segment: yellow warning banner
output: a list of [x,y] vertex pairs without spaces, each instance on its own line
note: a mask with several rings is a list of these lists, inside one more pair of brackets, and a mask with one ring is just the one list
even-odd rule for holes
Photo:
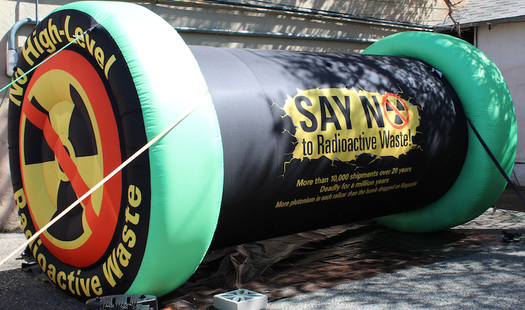
[[372,92],[343,88],[330,88],[301,90],[293,97],[288,97],[284,105],[284,109],[296,128],[295,136],[297,141],[293,154],[293,159],[318,159],[324,156],[332,160],[349,161],[355,160],[359,154],[367,153],[379,156],[392,156],[396,158],[412,149],[418,147],[412,141],[420,121],[418,107],[401,97],[402,94]]

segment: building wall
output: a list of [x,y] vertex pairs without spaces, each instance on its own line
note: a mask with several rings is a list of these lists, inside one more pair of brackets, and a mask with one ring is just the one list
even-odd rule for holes
[[[172,25],[180,29],[179,33],[188,44],[240,48],[299,50],[326,52],[358,53],[368,46],[370,42],[400,31],[421,29],[407,25],[383,23],[369,20],[357,20],[350,18],[355,15],[422,24],[434,24],[443,19],[446,10],[441,0],[399,0],[395,2],[380,0],[276,0],[265,2],[247,0],[244,6],[232,4],[233,1],[219,1],[215,3],[208,1],[168,0],[130,1],[144,6],[158,14]],[[43,18],[55,8],[73,1],[65,0],[38,0],[38,11],[34,1],[27,0],[1,0],[0,5],[0,88],[9,83],[9,77],[5,74],[6,47],[9,31],[14,23],[25,18]],[[8,159],[7,142],[7,114],[8,100],[4,99],[0,108],[0,230],[18,228],[18,220],[12,196]],[[33,25],[21,27],[17,34],[17,46],[22,46]]]
[[513,179],[520,185],[525,186],[525,74],[525,55],[523,52],[525,49],[525,33],[523,30],[525,26],[525,22],[515,22],[511,23],[506,23],[489,26],[482,26],[477,28],[476,35],[476,45],[482,51],[496,64],[502,73],[509,87],[513,100],[517,118],[518,130],[518,144]]

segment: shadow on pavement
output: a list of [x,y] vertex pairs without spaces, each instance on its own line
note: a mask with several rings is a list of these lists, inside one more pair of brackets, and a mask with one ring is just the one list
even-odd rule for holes
[[[399,285],[403,285],[403,271],[438,267],[442,265],[428,265],[438,262],[450,262],[472,254],[477,255],[482,259],[491,249],[502,245],[502,229],[523,232],[523,220],[510,216],[502,211],[489,209],[484,215],[464,225],[444,231],[426,234],[412,234],[393,231],[371,221],[349,224],[236,246],[209,252],[196,272],[183,286],[159,299],[160,309],[213,309],[213,295],[239,288],[249,289],[268,295],[270,302],[293,296],[300,296],[306,303],[308,298],[319,298],[318,293],[324,288],[332,288],[331,301],[338,301],[338,290],[346,285],[364,285],[361,281],[366,281],[366,287],[360,287],[363,302],[373,304],[379,298],[383,300],[391,298],[391,305],[396,308],[410,303],[410,296],[389,296],[389,288],[375,291],[374,281],[380,281],[378,275],[399,277]],[[6,309],[84,309],[84,303],[68,296],[39,275],[19,269],[0,271],[0,305]],[[507,189],[496,204],[498,209],[515,210],[524,210],[523,205],[511,190]],[[421,271],[422,277],[413,294],[426,294],[431,275]],[[445,275],[457,273],[454,268],[469,268],[459,263],[442,271]],[[490,274],[472,274],[472,279],[491,278]],[[349,290],[342,292],[340,298],[348,298]],[[513,291],[512,283],[507,283],[509,287],[502,290]],[[411,305],[424,307],[420,300]],[[499,255],[501,260],[513,258]]]

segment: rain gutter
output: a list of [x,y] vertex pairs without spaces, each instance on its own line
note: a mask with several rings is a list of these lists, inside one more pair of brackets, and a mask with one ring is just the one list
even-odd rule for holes
[[369,44],[374,43],[378,41],[377,39],[372,39],[353,37],[331,36],[311,35],[305,34],[283,33],[272,32],[254,31],[232,30],[205,28],[183,27],[174,27],[180,33],[216,34],[221,35],[244,36],[263,37],[280,38],[291,39],[314,40],[336,41],[340,41],[358,43]]

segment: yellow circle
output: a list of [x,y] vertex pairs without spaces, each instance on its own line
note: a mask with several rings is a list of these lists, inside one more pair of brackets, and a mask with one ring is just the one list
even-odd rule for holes
[[[51,126],[60,139],[59,143],[65,148],[76,167],[81,178],[90,189],[103,179],[103,155],[100,136],[95,116],[87,95],[80,83],[70,74],[64,71],[55,69],[44,73],[34,84],[28,93],[29,102],[35,98],[48,115],[48,119],[45,126]],[[54,161],[26,165],[24,143],[21,143],[21,159],[24,178],[24,187],[26,192],[28,203],[31,207],[31,212],[37,227],[43,227],[51,220],[58,210],[58,194],[61,183],[70,181],[60,166],[56,156]],[[69,139],[69,130],[75,105],[71,96],[71,86],[76,90],[84,103],[87,112],[90,119],[95,139],[96,149],[96,155],[90,156],[77,157],[72,143]],[[51,242],[58,247],[64,249],[76,249],[83,245],[89,238],[92,232],[83,211],[82,218],[82,226],[84,233],[75,240],[69,241],[59,240],[46,231],[44,235]],[[91,204],[96,214],[100,214],[103,192],[103,187],[91,194]],[[27,118],[22,115],[21,137],[25,137],[25,125]],[[77,193],[78,197],[84,193]],[[86,207],[82,204],[82,209]]]

